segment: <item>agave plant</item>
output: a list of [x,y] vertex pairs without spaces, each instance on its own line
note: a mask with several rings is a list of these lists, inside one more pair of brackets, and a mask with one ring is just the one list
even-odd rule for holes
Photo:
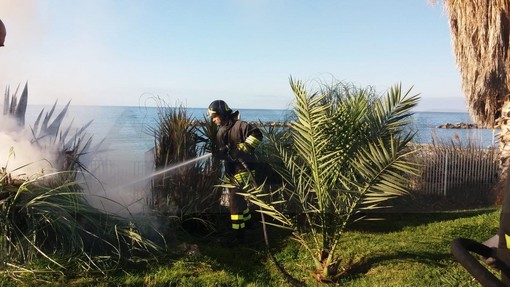
[[73,131],[72,123],[65,129],[60,128],[67,113],[70,104],[70,100],[55,118],[53,117],[58,101],[56,101],[50,110],[44,115],[44,108],[40,112],[33,126],[31,126],[32,138],[32,143],[41,149],[51,148],[56,151],[56,161],[54,164],[57,170],[67,172],[60,175],[62,181],[74,181],[78,171],[86,171],[87,162],[85,156],[91,157],[99,152],[102,142],[92,146],[92,136],[86,133],[86,130],[94,120],[91,120],[80,128]]
[[11,87],[7,86],[5,92],[3,108],[3,115],[13,117],[16,121],[17,125],[24,128],[25,122],[25,114],[27,106],[28,98],[28,83],[26,83],[24,87],[18,102],[18,97],[17,97],[20,86],[18,86],[13,94],[10,93],[10,88]]
[[[33,163],[11,169],[5,164],[0,171],[0,229],[3,233],[0,237],[0,263],[3,271],[12,274],[34,273],[28,266],[35,261],[44,261],[43,273],[61,272],[66,269],[68,273],[90,271],[105,271],[117,268],[120,263],[151,259],[159,247],[145,238],[131,221],[114,216],[91,206],[87,201],[81,185],[75,180],[77,175],[87,168],[82,159],[84,155],[90,153],[92,137],[84,133],[90,122],[73,133],[70,126],[62,131],[61,125],[69,107],[69,102],[57,116],[53,118],[57,101],[50,110],[43,118],[43,109],[31,129],[33,147],[57,153],[57,159],[53,164],[58,171],[28,178],[12,178],[11,173]],[[5,100],[9,107],[5,115],[24,120],[24,110],[26,106],[27,88],[26,85],[20,103],[14,95],[11,101]],[[13,156],[16,147],[11,147],[9,157]],[[17,129],[24,127],[19,120]],[[21,153],[25,151],[15,151]]]
[[[64,173],[60,173],[52,179],[59,178],[58,181],[72,181],[76,179],[76,175],[78,171],[86,170],[87,160],[84,155],[91,157],[98,152],[102,142],[92,147],[92,136],[87,134],[86,130],[92,122],[92,120],[87,123],[78,129],[74,130],[71,123],[67,128],[63,129],[62,124],[67,114],[70,103],[70,100],[57,115],[53,118],[58,101],[57,100],[47,113],[42,109],[33,125],[30,126],[31,136],[31,143],[41,150],[45,150],[47,154],[51,154],[55,161],[50,163],[58,171],[68,171]],[[3,116],[12,119],[16,122],[16,127],[2,127],[6,132],[10,132],[10,129],[15,128],[17,131],[25,129],[25,117],[28,101],[28,83],[26,83],[18,100],[19,85],[12,94],[9,86],[6,87],[3,106]]]
[[344,85],[333,85],[324,87],[311,95],[300,81],[294,82],[291,78],[290,83],[295,96],[294,110],[295,120],[291,125],[286,141],[272,133],[266,133],[266,137],[275,150],[278,160],[271,162],[283,180],[281,187],[269,193],[261,186],[251,189],[246,193],[251,202],[261,207],[261,211],[275,219],[275,225],[293,230],[293,236],[309,253],[313,260],[316,278],[320,281],[334,281],[340,274],[341,263],[338,254],[341,249],[340,240],[347,225],[359,211],[381,207],[383,201],[406,193],[408,182],[407,175],[415,171],[415,164],[407,159],[411,150],[406,147],[414,135],[405,128],[412,114],[411,109],[416,105],[419,97],[410,95],[410,90],[402,95],[400,85],[390,89],[384,97],[376,97],[372,89],[357,89]]

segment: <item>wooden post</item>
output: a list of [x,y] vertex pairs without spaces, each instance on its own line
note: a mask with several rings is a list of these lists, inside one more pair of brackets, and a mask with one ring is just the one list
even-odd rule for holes
[[443,196],[445,196],[446,198],[447,190],[447,185],[448,167],[448,152],[446,149],[445,154],[445,159],[444,176],[444,189]]

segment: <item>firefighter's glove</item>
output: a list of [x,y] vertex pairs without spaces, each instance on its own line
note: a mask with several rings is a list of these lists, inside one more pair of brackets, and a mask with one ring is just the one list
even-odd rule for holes
[[243,159],[244,156],[251,151],[251,149],[248,144],[242,143],[238,143],[235,148],[231,148],[228,153],[232,160],[236,161],[239,160]]
[[231,159],[235,161],[240,161],[244,159],[246,155],[252,151],[252,148],[248,145],[245,143],[239,143],[235,148],[231,148],[228,153]]

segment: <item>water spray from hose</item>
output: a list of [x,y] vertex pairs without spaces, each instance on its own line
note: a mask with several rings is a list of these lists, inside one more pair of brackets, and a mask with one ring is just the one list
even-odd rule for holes
[[115,190],[125,188],[129,186],[145,180],[147,180],[154,177],[182,167],[188,165],[197,161],[200,161],[208,158],[212,156],[212,153],[208,153],[201,156],[173,165],[170,166],[159,170],[152,173],[144,177],[127,183],[115,188]]

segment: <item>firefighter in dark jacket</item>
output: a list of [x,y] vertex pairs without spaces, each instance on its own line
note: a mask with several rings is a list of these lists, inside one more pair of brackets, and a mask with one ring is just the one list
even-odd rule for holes
[[[233,112],[223,100],[215,100],[209,105],[208,114],[219,128],[217,135],[217,148],[212,154],[218,158],[224,160],[225,176],[232,181],[233,185],[237,187],[246,187],[254,184],[255,169],[254,171],[255,158],[253,151],[262,141],[262,134],[259,129],[244,121],[239,120],[239,111]],[[229,205],[232,228],[236,236],[230,240],[232,244],[241,243],[244,241],[244,230],[251,225],[251,214],[245,198],[237,193],[238,188],[231,188],[229,191]]]

